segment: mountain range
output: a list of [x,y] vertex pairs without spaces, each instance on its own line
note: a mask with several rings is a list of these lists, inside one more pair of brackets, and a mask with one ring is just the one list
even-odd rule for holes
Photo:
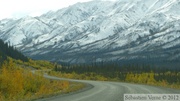
[[107,1],[96,0],[88,2],[82,3],[78,3],[62,9],[55,11],[50,11],[40,16],[36,17],[32,17],[28,16],[18,19],[4,19],[0,21],[0,39],[11,44],[26,55],[34,59],[43,59],[52,61],[57,62],[80,63],[104,62],[117,61],[121,63],[138,63],[169,64],[174,64],[177,66],[180,62],[180,0],[127,0]]

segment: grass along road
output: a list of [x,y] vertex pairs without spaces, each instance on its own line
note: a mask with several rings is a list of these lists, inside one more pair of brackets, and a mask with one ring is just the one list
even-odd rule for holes
[[57,80],[66,80],[74,82],[79,82],[91,85],[92,86],[88,88],[90,89],[83,90],[81,91],[68,94],[56,96],[48,98],[36,100],[37,101],[123,101],[123,98],[124,94],[179,94],[180,92],[180,90],[177,90],[168,88],[145,85],[135,84],[116,82],[100,81],[82,80],[76,80],[72,79],[60,78],[52,76],[45,74],[44,77],[47,78]]

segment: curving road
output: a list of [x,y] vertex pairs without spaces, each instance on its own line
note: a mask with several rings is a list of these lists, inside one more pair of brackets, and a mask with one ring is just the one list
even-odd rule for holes
[[79,80],[65,79],[51,76],[45,75],[43,75],[47,78],[59,80],[66,80],[78,82],[82,82],[87,84],[90,85],[86,88],[80,91],[68,94],[67,94],[56,96],[50,98],[40,99],[35,101],[124,101],[124,97],[123,99],[124,94],[171,94],[175,93],[176,94],[180,94],[180,90],[171,89],[167,88],[144,85],[134,84],[116,82],[98,81]]

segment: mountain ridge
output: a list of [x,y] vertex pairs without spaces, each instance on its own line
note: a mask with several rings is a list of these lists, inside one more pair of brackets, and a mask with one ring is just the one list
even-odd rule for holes
[[149,1],[141,0],[132,0],[130,1],[120,0],[111,2],[109,1],[92,1],[85,3],[78,3],[67,8],[61,9],[55,12],[51,11],[38,17],[28,17],[22,18],[18,20],[4,20],[0,21],[0,38],[7,42],[10,42],[25,54],[33,58],[38,59],[44,59],[52,61],[60,62],[81,63],[96,62],[107,61],[131,61],[142,60],[162,62],[164,61],[169,62],[180,61],[179,43],[180,33],[179,29],[180,25],[180,11],[176,10],[180,8],[180,0],[153,0]]

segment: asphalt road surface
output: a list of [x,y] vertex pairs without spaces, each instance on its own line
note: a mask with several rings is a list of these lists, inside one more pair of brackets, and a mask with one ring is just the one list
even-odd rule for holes
[[45,75],[43,75],[47,78],[59,80],[67,80],[71,81],[80,82],[88,84],[88,86],[82,90],[68,94],[66,94],[55,96],[53,97],[36,100],[37,101],[124,101],[124,94],[180,94],[180,90],[171,89],[167,88],[152,86],[136,84],[124,83],[116,82],[98,81],[80,80],[65,79],[51,76]]

